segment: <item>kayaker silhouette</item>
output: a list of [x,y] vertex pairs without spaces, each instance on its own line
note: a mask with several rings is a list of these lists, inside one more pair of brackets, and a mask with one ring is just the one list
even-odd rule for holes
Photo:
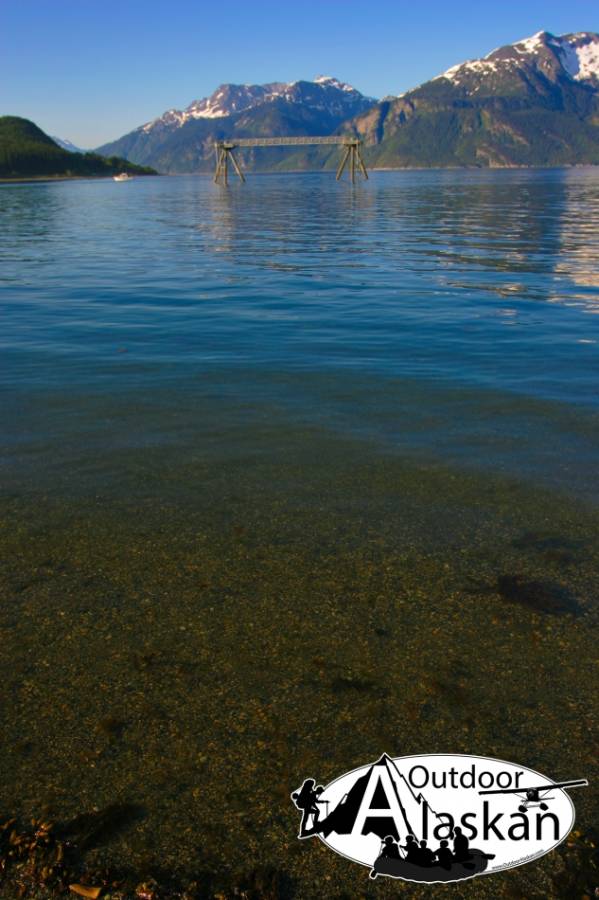
[[469,849],[469,840],[462,832],[461,828],[459,826],[455,826],[453,830],[453,837],[454,857],[455,861],[461,862],[472,859]]
[[[319,797],[323,790],[322,786],[314,787],[315,783],[314,779],[306,779],[299,791],[293,793],[292,798],[297,808],[302,811],[302,817],[299,837],[305,837],[315,833],[320,813],[317,803]],[[311,829],[307,827],[310,816],[313,816]]]

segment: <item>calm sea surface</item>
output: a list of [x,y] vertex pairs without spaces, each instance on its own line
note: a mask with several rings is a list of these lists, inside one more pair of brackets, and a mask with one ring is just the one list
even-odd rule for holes
[[599,173],[585,169],[562,171],[381,173],[352,190],[326,175],[259,177],[221,192],[206,178],[139,179],[126,185],[105,181],[3,186],[0,190],[3,389],[9,414],[4,433],[13,464],[35,464],[34,478],[73,476],[73,462],[97,453],[94,475],[113,476],[119,448],[164,445],[168,451],[247,454],[258,440],[261,453],[277,453],[277,437],[263,442],[264,427],[294,425],[323,427],[333,433],[368,439],[382,448],[503,470],[596,495],[595,463],[599,361]]
[[[308,774],[325,781],[386,752],[479,752],[515,760],[557,777],[591,777],[596,673],[592,666],[599,550],[599,170],[387,172],[352,187],[326,174],[254,177],[225,189],[200,176],[0,185],[1,507],[4,568],[0,668],[9,711],[3,742],[3,811],[28,817],[44,808],[60,819],[117,802],[131,803],[131,822],[92,852],[92,862],[126,858],[141,869],[212,873],[214,889],[242,882],[254,865],[279,872],[281,896],[336,897],[365,889],[362,870],[336,859],[326,870],[316,849],[295,841],[296,815],[288,796]],[[560,897],[555,861],[534,864],[545,897]],[[500,875],[489,892],[477,879],[463,896],[503,896]],[[598,809],[590,789],[580,803],[583,826]]]

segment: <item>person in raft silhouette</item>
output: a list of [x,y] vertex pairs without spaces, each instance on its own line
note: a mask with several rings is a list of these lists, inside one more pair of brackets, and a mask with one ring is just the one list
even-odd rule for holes
[[408,834],[406,838],[406,845],[402,845],[402,849],[406,852],[406,861],[413,863],[418,864],[418,852],[419,848],[414,835]]
[[[315,783],[313,779],[306,779],[299,791],[292,794],[292,798],[297,808],[302,810],[302,818],[300,826],[300,837],[304,837],[314,833],[317,825],[320,812],[317,803],[319,797],[323,791],[323,786],[314,787]],[[311,829],[307,828],[309,816],[313,816],[312,825]]]
[[419,848],[417,848],[417,860],[414,860],[421,866],[429,867],[435,863],[435,853],[428,848],[426,839],[421,839]]
[[384,839],[380,855],[383,857],[391,859],[401,859],[398,843],[394,839],[393,837],[389,835]]
[[455,826],[453,830],[454,861],[461,862],[470,860],[472,857],[469,851],[469,840],[462,832],[461,828],[459,826]]
[[436,858],[439,865],[446,870],[449,871],[454,861],[454,856],[448,845],[448,840],[441,840],[439,849],[436,852]]

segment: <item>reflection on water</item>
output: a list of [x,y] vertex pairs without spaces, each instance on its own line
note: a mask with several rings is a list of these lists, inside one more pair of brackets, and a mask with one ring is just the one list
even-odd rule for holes
[[[597,239],[597,224],[599,213],[599,197],[597,193],[585,191],[582,186],[577,184],[575,188],[569,191],[560,224],[560,254],[555,266],[555,271],[571,281],[578,289],[570,293],[567,298],[562,298],[562,302],[572,303],[591,313],[599,313],[599,273]],[[554,299],[559,303],[560,299],[557,295]]]
[[[7,710],[1,740],[3,809],[9,814],[69,817],[128,803],[137,816],[90,852],[88,864],[125,863],[143,878],[158,871],[200,876],[201,896],[255,896],[304,900],[363,896],[364,872],[298,843],[290,792],[309,774],[323,781],[379,756],[429,752],[476,753],[504,758],[562,778],[598,775],[593,725],[599,546],[597,344],[597,284],[599,173],[592,170],[375,173],[366,185],[337,184],[330,175],[256,177],[226,190],[194,177],[0,186],[2,459],[0,506],[1,604],[0,681]],[[579,897],[587,888],[586,860],[567,845],[535,865],[463,888],[466,897]],[[590,848],[597,798],[591,786],[578,803],[578,824]],[[396,885],[376,885],[380,897],[395,896]]]
[[[10,414],[4,439],[34,460],[35,477],[44,479],[44,458],[72,470],[86,436],[98,430],[98,404],[105,422],[123,420],[137,447],[156,440],[157,428],[173,454],[202,453],[204,433],[227,433],[225,405],[247,410],[240,453],[250,452],[264,418],[274,406],[282,421],[323,424],[350,436],[364,435],[394,452],[425,452],[438,459],[499,468],[565,488],[595,492],[591,461],[596,445],[598,330],[595,318],[584,314],[597,310],[596,260],[599,256],[599,235],[593,227],[599,203],[599,176],[590,170],[382,173],[352,189],[325,175],[258,177],[224,191],[203,178],[138,179],[127,185],[99,182],[2,186],[0,203],[4,240],[0,275],[5,315],[1,341],[6,364],[1,380]],[[122,464],[111,452],[108,423],[104,461],[107,477]],[[471,443],[476,433],[485,441],[485,453]],[[165,427],[164,396],[168,397],[168,440]],[[224,436],[221,452],[233,452]]]

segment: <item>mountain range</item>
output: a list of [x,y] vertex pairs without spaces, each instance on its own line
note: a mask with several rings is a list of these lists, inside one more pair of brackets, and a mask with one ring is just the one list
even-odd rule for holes
[[[183,110],[173,109],[97,150],[104,155],[116,154],[167,173],[208,172],[214,168],[214,144],[216,140],[263,136],[348,134],[361,138],[367,163],[373,167],[502,166],[599,164],[599,35],[591,31],[557,36],[541,31],[531,37],[497,49],[480,59],[463,62],[410,91],[378,101],[334,78],[321,76],[312,81],[278,82],[262,85],[222,85],[209,97],[196,100]],[[338,161],[338,151],[323,147],[284,150],[269,148],[243,152],[243,164],[252,169],[315,169],[334,166]]]
[[[230,137],[250,137],[288,135],[325,135],[333,133],[341,124],[368,110],[376,101],[363,95],[353,87],[330,77],[320,76],[313,81],[277,82],[261,85],[243,85],[223,84],[209,97],[194,101],[184,110],[171,109],[158,118],[141,126],[118,140],[97,149],[104,155],[117,154],[137,162],[156,166],[161,172],[174,173],[209,171],[214,167],[214,141]],[[252,154],[254,161],[268,169],[281,158],[281,151],[261,150]]]

